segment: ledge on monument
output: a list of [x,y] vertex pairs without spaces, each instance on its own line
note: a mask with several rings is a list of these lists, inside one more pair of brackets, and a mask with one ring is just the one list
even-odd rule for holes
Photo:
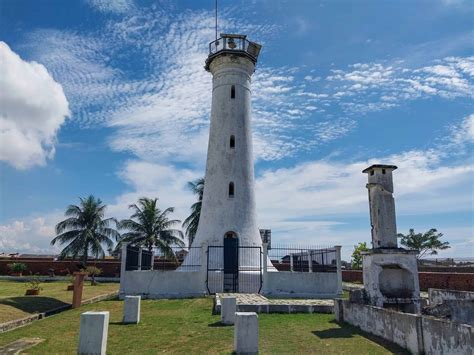
[[401,248],[374,248],[369,251],[360,253],[363,255],[380,254],[417,254],[419,250],[412,250]]

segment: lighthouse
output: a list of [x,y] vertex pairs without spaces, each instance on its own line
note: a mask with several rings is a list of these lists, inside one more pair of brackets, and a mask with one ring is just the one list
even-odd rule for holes
[[223,287],[220,291],[237,291],[242,285],[242,270],[249,270],[261,264],[260,250],[257,254],[252,248],[260,249],[262,243],[256,220],[256,206],[254,188],[254,173],[251,120],[251,79],[254,72],[261,45],[247,40],[246,35],[230,34],[221,34],[220,38],[209,44],[209,54],[205,64],[205,69],[212,74],[212,101],[207,159],[206,163],[205,184],[198,229],[192,247],[208,248],[207,265],[216,272],[213,278],[222,279]]

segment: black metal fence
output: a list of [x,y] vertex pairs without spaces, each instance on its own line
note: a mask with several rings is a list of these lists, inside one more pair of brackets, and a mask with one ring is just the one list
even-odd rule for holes
[[[222,246],[209,246],[207,254],[207,274],[206,285],[209,293],[212,294],[223,292],[259,293],[262,286],[262,248],[257,246],[236,246],[230,251]],[[227,259],[236,257],[235,263]]]
[[140,270],[175,270],[180,268],[186,271],[198,271],[201,265],[201,247],[195,247],[185,248],[179,247],[172,247],[165,251],[159,248],[155,248],[151,251],[144,249],[141,250],[141,257],[140,254],[140,248],[137,246],[127,245],[126,268],[127,271]]
[[268,257],[271,263],[272,264],[267,264],[267,270],[271,271],[275,269],[279,271],[308,272],[337,272],[337,255],[336,248],[327,246],[292,246],[274,245],[268,251]]
[[125,267],[126,271],[131,271],[140,269],[139,268],[139,258],[140,248],[135,246],[127,245],[126,250],[127,250],[126,257],[126,265]]
[[154,248],[154,263],[153,270],[175,270],[179,268],[183,269],[183,271],[198,271],[201,265],[201,247],[191,247],[187,248],[179,247],[173,247],[169,250],[165,251],[159,248]]

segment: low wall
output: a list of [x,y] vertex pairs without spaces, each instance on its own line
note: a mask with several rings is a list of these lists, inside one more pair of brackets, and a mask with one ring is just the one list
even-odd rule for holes
[[348,300],[337,299],[334,308],[336,319],[358,327],[364,331],[381,337],[398,345],[408,350],[412,353],[417,354],[423,353],[430,354],[467,354],[471,351],[474,340],[474,332],[472,326],[425,316],[404,313],[362,304],[352,303]]
[[342,314],[336,314],[336,318],[340,321],[344,321],[350,324],[358,327],[364,331],[381,337],[394,343],[408,350],[413,353],[419,353],[420,344],[423,340],[419,337],[421,324],[419,318],[415,315],[402,313],[371,306],[355,303],[345,300],[337,300],[337,312],[342,312]]
[[474,292],[463,291],[447,290],[429,288],[428,292],[429,304],[436,304],[443,303],[443,301],[453,300],[458,301],[474,301]]
[[150,298],[154,299],[161,298],[181,298],[202,296],[207,294],[204,281],[200,272],[157,271],[153,270],[149,271],[125,271],[121,278],[120,289],[119,294],[121,298],[126,295],[140,295],[144,298]]
[[[50,275],[50,269],[53,269],[55,275],[66,275],[73,272],[80,271],[79,267],[81,264],[81,260],[64,260],[58,261],[38,259],[25,259],[18,258],[14,259],[0,259],[0,275],[10,275],[11,273],[7,266],[8,264],[17,263],[25,263],[28,269],[22,274],[27,275],[31,274]],[[120,274],[120,260],[113,261],[103,260],[89,260],[87,265],[99,267],[102,271],[101,276],[108,277],[118,277]]]
[[472,354],[474,346],[474,329],[472,326],[427,316],[422,316],[421,318],[423,334],[423,348],[427,354]]
[[264,283],[263,294],[270,296],[285,297],[308,297],[331,298],[336,296],[338,288],[337,279],[337,273],[321,273],[277,272],[268,272],[266,282]]
[[[472,273],[423,272],[418,272],[419,278],[420,289],[425,290],[432,288],[466,291],[474,291],[474,277]],[[357,282],[362,283],[363,281],[362,270],[342,270],[342,277],[344,282]]]

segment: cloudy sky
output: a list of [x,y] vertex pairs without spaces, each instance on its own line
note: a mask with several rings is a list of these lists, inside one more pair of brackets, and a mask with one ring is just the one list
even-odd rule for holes
[[[258,226],[272,229],[275,243],[342,245],[346,260],[354,243],[371,240],[365,175],[360,172],[371,163],[395,164],[400,168],[394,173],[398,231],[438,229],[453,246],[442,257],[474,256],[473,207],[474,164],[473,160],[474,112],[473,2],[459,0],[339,1],[219,1],[219,32],[243,33],[263,45],[253,82],[253,124],[256,166]],[[55,252],[49,245],[66,206],[92,193],[107,203],[109,215],[121,218],[129,214],[127,206],[141,196],[158,197],[162,207],[175,206],[175,218],[185,219],[194,200],[185,183],[204,175],[210,112],[211,76],[203,68],[209,43],[214,37],[214,0],[196,1],[83,0],[0,1],[0,159],[1,179],[0,224],[0,251]]]

